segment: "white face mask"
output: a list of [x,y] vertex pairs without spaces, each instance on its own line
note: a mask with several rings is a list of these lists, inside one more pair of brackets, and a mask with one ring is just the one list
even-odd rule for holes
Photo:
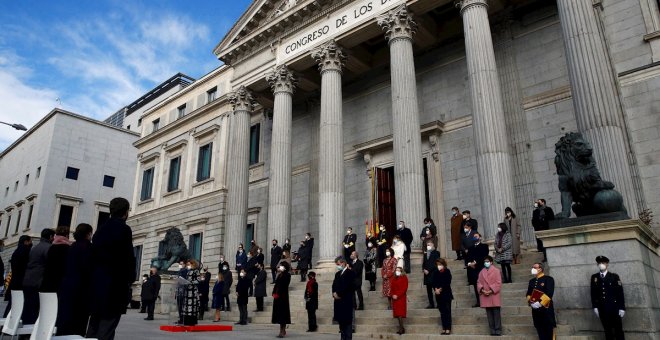
[[397,276],[401,276],[401,271],[396,271],[395,274]]
[[353,232],[351,230],[347,230],[347,234],[351,235],[350,234]]
[[499,227],[497,228],[498,232],[502,232],[502,228]]
[[189,265],[185,267],[189,270],[192,269],[192,266]]
[[439,271],[443,271],[444,270],[444,266],[442,265],[441,265],[437,266],[437,267]]
[[245,275],[246,274],[242,272],[238,275],[241,277],[244,277]]
[[336,265],[336,269],[337,271],[341,271],[345,268],[344,267],[340,265]]
[[598,267],[601,272],[603,272],[607,269],[607,265],[603,264],[605,263],[601,263],[597,265],[599,266]]
[[467,233],[469,232],[469,229],[465,228],[464,227],[464,232]]
[[304,238],[308,240],[310,237],[311,236],[307,236]]
[[463,215],[463,219],[468,219],[468,216],[467,215]]
[[452,215],[454,215],[454,216],[458,214],[458,211],[452,211]]
[[368,247],[371,247],[369,248],[373,247],[373,245],[370,241],[370,243],[368,243]]
[[426,223],[425,225],[426,227],[430,227],[432,225],[430,223]]
[[380,230],[383,231],[385,230],[385,227],[380,227]]
[[534,268],[531,269],[531,274],[535,276],[538,275],[538,269]]
[[220,259],[220,262],[224,262],[224,258],[222,256]]
[[534,208],[538,208],[539,206],[539,204],[538,203],[534,203]]
[[229,269],[228,268],[227,266],[223,266],[223,270],[225,271]]
[[394,240],[394,243],[397,244],[401,241],[399,240]]
[[431,234],[431,231],[427,229],[426,232],[427,235]]
[[433,249],[433,246],[427,246],[427,250],[430,251],[434,250]]
[[279,271],[283,272],[285,269],[285,267],[284,266],[280,266],[278,267]]
[[179,269],[183,269],[183,265],[181,264],[178,265]]
[[386,252],[386,256],[389,256],[387,257],[391,256],[391,253],[390,252]]
[[400,223],[397,227],[399,228],[397,229],[402,229],[403,227],[402,223],[401,225]]

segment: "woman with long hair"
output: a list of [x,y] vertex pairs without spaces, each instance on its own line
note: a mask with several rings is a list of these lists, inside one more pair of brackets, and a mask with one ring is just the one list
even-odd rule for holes
[[395,274],[391,281],[391,291],[393,318],[398,319],[399,327],[397,334],[405,334],[405,329],[403,324],[403,320],[407,315],[407,301],[408,279],[402,266],[400,266],[395,269]]
[[495,261],[501,265],[503,278],[502,279],[503,283],[511,283],[511,263],[513,258],[512,251],[512,237],[505,223],[499,223],[495,241]]
[[388,309],[392,309],[391,280],[394,276],[398,261],[394,256],[394,252],[391,248],[387,248],[381,269],[381,276],[383,281],[382,286],[382,295],[388,298]]
[[521,228],[518,220],[516,215],[510,207],[505,207],[505,213],[504,222],[507,226],[508,229],[511,234],[512,244],[512,248],[513,264],[520,264],[521,248]]
[[214,322],[219,322],[221,317],[221,310],[223,306],[223,299],[224,277],[223,273],[218,273],[212,292],[212,304],[211,309],[215,309],[215,313]]

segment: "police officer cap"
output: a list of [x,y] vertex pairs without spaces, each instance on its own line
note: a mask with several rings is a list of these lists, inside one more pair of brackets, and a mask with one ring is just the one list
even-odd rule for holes
[[597,256],[596,258],[596,262],[599,263],[609,263],[609,259],[605,256],[600,255],[602,256]]

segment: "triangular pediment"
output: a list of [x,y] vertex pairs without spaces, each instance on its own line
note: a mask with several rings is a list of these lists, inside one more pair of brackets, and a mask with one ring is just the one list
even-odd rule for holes
[[[296,23],[310,17],[323,8],[327,4],[342,0],[254,0],[213,51],[220,59],[224,59],[228,52],[234,51],[238,48],[249,49],[250,47],[277,36],[278,32],[282,32],[291,27]],[[251,46],[243,47],[244,44]]]

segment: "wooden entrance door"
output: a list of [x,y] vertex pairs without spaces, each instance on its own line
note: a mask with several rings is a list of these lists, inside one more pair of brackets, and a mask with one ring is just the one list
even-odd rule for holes
[[380,225],[385,225],[388,237],[388,241],[390,241],[396,230],[396,226],[397,222],[396,215],[395,187],[394,176],[394,167],[388,168],[376,168],[376,175],[377,183],[376,187],[377,193],[377,201],[378,221]]

